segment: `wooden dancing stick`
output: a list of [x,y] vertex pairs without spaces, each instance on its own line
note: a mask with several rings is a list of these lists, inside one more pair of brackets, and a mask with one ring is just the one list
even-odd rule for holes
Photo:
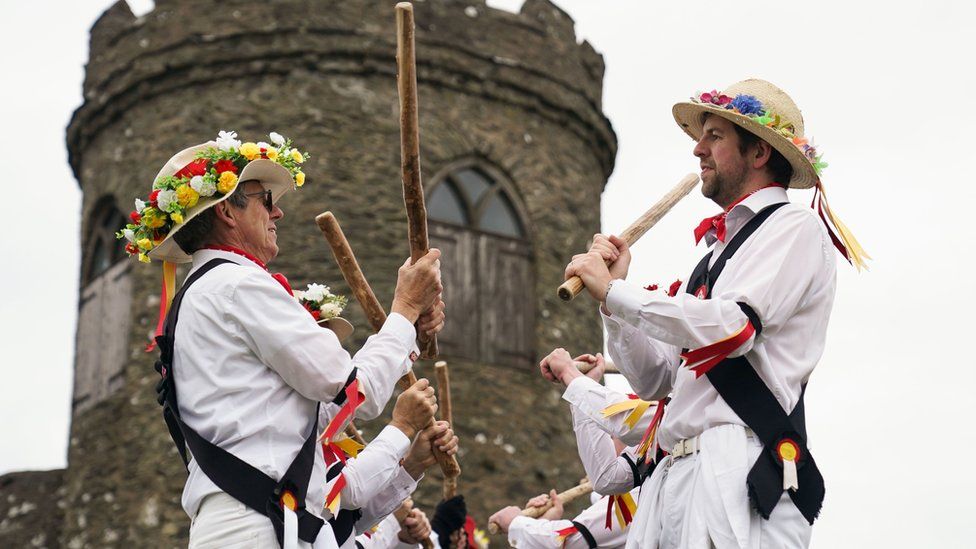
[[[386,320],[387,315],[370,287],[363,274],[343,232],[334,215],[330,211],[316,216],[316,222],[328,241],[345,280],[362,307],[374,331],[379,332]],[[447,454],[434,447],[433,452],[445,476],[459,476],[460,468],[455,457]],[[410,370],[398,381],[398,385],[403,391],[416,383],[418,377]]]
[[[698,184],[700,177],[696,174],[688,174],[667,194],[642,215],[620,234],[620,238],[626,241],[628,245],[632,245],[652,227]],[[576,297],[584,288],[583,282],[578,276],[574,276],[559,286],[557,293],[562,300],[569,301]]]
[[[393,513],[396,520],[402,526],[405,519],[406,519],[413,507],[413,503],[412,499],[408,498],[401,503],[401,504]],[[424,549],[434,549],[433,543],[429,538],[421,540],[421,544]]]
[[[451,396],[448,367],[446,361],[439,361],[435,363],[435,372],[437,379],[438,401],[441,413],[441,419],[445,421],[453,428]],[[455,496],[457,492],[457,476],[451,477],[445,475],[443,486],[443,499],[447,500]]]
[[[587,478],[578,485],[556,495],[562,505],[568,504],[579,497],[589,495],[593,490],[592,486]],[[522,510],[521,515],[533,518],[538,518],[554,506],[551,500],[544,505],[539,507],[529,507]],[[488,527],[491,534],[498,534],[500,529],[497,523],[491,522]]]
[[[591,371],[596,365],[585,362],[579,361],[574,363],[578,369],[581,373],[585,374]],[[620,373],[619,370],[612,361],[606,360],[605,365],[604,373]]]
[[[401,2],[395,5],[397,32],[397,77],[400,111],[401,151],[401,166],[404,201],[408,220],[408,236],[411,254],[411,261],[415,262],[429,251],[426,212],[420,165],[420,147],[418,105],[417,90],[413,6],[408,2]],[[438,351],[436,336],[420,335],[421,358],[432,359],[437,357]]]

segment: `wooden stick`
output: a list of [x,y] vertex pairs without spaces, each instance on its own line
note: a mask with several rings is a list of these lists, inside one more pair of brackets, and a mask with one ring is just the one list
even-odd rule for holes
[[[593,489],[587,478],[582,483],[561,493],[556,496],[563,505],[567,504],[580,497],[585,496],[591,493]],[[538,518],[554,506],[551,500],[544,505],[539,507],[530,507],[522,510],[521,515],[533,518]],[[492,534],[498,534],[500,530],[498,523],[490,522],[488,531]]]
[[356,442],[365,446],[367,443],[358,430],[354,424],[351,420],[346,426],[344,431],[347,436],[352,439]]
[[[437,379],[438,401],[441,414],[441,419],[445,421],[453,428],[453,423],[450,384],[447,362],[443,361],[438,361],[435,365],[435,372]],[[445,475],[443,486],[443,498],[446,500],[455,496],[457,492],[457,477],[450,477]]]
[[[408,498],[402,502],[400,506],[393,512],[395,518],[402,527],[404,521],[408,516],[413,507],[412,499]],[[421,540],[421,545],[426,549],[434,549],[433,543],[429,538]]]
[[[378,332],[382,327],[387,317],[386,313],[380,304],[365,278],[343,232],[334,215],[330,212],[326,212],[316,217],[316,222],[328,241],[345,280],[366,314],[374,331]],[[459,476],[460,468],[455,457],[433,448],[434,454],[445,476]],[[402,391],[416,383],[418,377],[410,370],[397,382]]]
[[[696,174],[687,174],[671,191],[655,204],[620,234],[620,238],[632,245],[652,227],[685,196],[698,184],[700,177]],[[562,300],[569,301],[576,297],[584,288],[583,282],[578,276],[574,276],[559,286],[557,293]]]
[[[581,362],[575,362],[576,366],[581,373],[585,374],[591,371],[595,365],[585,362],[579,361]],[[618,369],[612,361],[606,360],[604,373],[620,373]]]
[[[404,201],[408,220],[408,234],[412,263],[427,253],[429,249],[427,226],[427,219],[421,175],[419,125],[416,70],[413,5],[408,2],[401,2],[395,5],[397,32],[397,77],[400,111],[401,149],[401,166]],[[420,334],[421,357],[427,359],[437,358],[438,352],[436,336],[430,337]]]

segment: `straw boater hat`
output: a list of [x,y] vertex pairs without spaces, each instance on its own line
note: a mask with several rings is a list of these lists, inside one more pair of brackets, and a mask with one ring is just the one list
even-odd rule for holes
[[[704,114],[713,114],[726,119],[764,140],[787,160],[793,169],[793,175],[787,183],[790,188],[802,189],[816,187],[814,200],[816,207],[839,251],[859,269],[866,266],[865,259],[870,259],[849,230],[831,210],[825,196],[820,176],[826,164],[810,139],[806,137],[803,117],[795,102],[782,90],[765,80],[748,79],[736,83],[723,90],[700,93],[686,101],[675,104],[672,110],[676,122],[692,139],[699,140],[702,134]],[[836,235],[830,225],[837,229]]]
[[152,189],[147,200],[136,200],[136,210],[130,214],[131,222],[119,233],[119,237],[127,239],[126,251],[145,262],[156,259],[171,263],[191,262],[191,256],[181,249],[172,237],[192,219],[217,204],[227,199],[240,184],[249,181],[260,181],[272,194],[272,201],[277,202],[288,190],[304,185],[305,175],[299,167],[309,156],[292,147],[290,141],[275,133],[271,134],[272,144],[238,141],[235,132],[221,132],[217,140],[186,148],[170,158],[154,178]]

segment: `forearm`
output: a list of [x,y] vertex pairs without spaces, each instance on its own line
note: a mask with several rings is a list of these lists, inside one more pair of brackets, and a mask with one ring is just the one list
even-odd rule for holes
[[584,417],[594,423],[602,430],[611,436],[618,438],[628,445],[634,445],[638,444],[647,428],[653,415],[654,407],[649,407],[631,428],[625,421],[630,415],[629,411],[616,414],[607,417],[602,413],[606,408],[617,403],[631,401],[628,397],[596,382],[588,377],[582,376],[569,383],[562,398],[571,404],[574,419]]
[[603,495],[617,494],[629,491],[634,487],[634,476],[632,468],[624,459],[617,456],[610,436],[599,428],[596,424],[581,416],[574,410],[574,429],[576,436],[579,455],[594,491]]

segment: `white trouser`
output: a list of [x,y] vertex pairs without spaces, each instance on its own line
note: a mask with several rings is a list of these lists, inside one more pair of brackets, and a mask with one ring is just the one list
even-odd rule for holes
[[627,547],[645,549],[756,549],[805,548],[809,545],[812,528],[785,492],[768,520],[762,519],[748,501],[746,477],[763,447],[754,436],[747,436],[743,426],[723,425],[708,430],[699,437],[699,452],[676,459],[665,457],[642,487],[638,508]]
[[[204,498],[190,526],[189,549],[209,549],[214,548],[243,549],[258,548],[263,549],[279,547],[272,524],[268,518],[249,508],[226,493],[220,492],[208,496]],[[322,528],[314,545],[299,541],[299,547],[321,549],[338,547],[330,527],[327,522]]]

